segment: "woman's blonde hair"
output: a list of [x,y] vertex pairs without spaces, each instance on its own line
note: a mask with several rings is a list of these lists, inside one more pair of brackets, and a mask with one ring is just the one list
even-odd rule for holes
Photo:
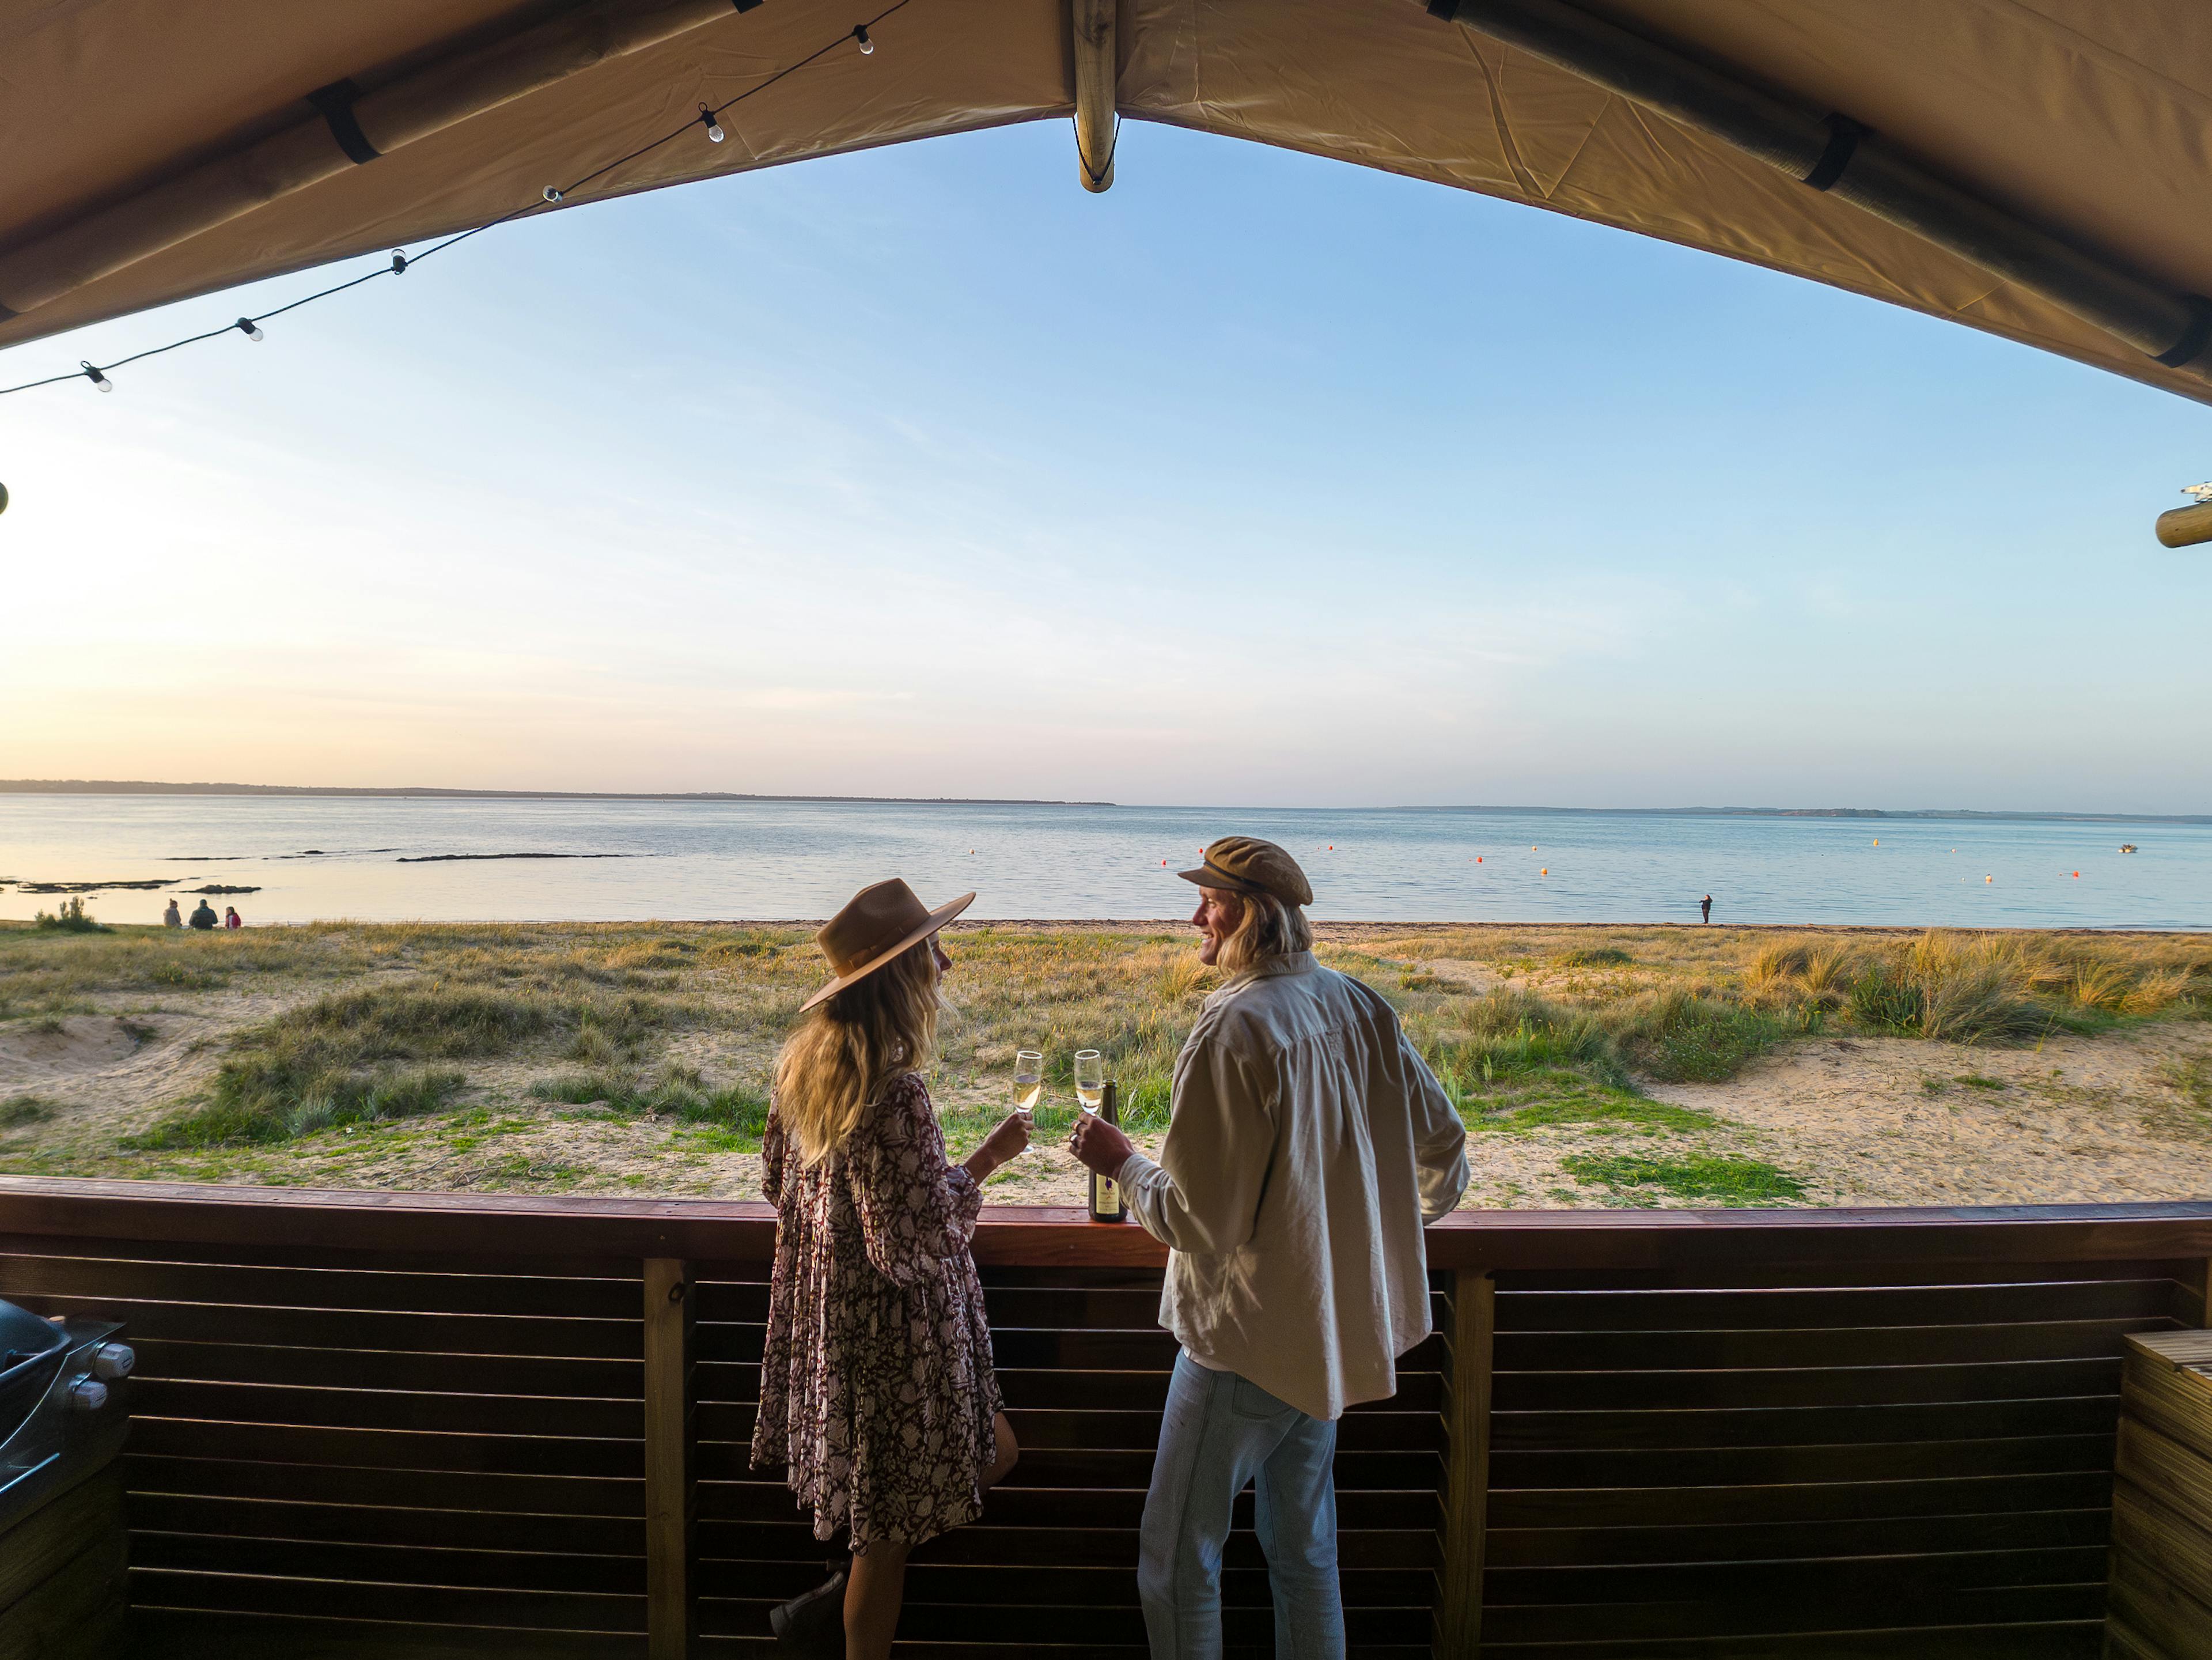
[[925,1067],[933,1055],[941,1002],[933,940],[926,938],[873,973],[807,1012],[779,1054],[774,1082],[775,1110],[810,1167],[842,1146],[866,1110],[898,1075]]
[[1291,905],[1269,892],[1237,892],[1242,909],[1237,925],[1223,941],[1217,954],[1218,965],[1234,976],[1285,956],[1311,949],[1312,931],[1302,907]]

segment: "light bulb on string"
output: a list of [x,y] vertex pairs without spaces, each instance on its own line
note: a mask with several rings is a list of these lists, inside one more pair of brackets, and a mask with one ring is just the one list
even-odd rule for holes
[[112,392],[113,385],[99,368],[90,363],[88,360],[81,360],[81,370],[101,392]]
[[543,188],[542,196],[548,204],[560,204],[564,198],[564,192],[557,187],[550,185]]
[[699,105],[701,123],[704,125],[708,137],[712,143],[720,143],[725,141],[726,133],[720,125],[714,112],[702,102]]
[[252,342],[259,343],[265,338],[264,331],[254,320],[249,318],[240,317],[234,325]]
[[858,24],[854,27],[853,37],[858,44],[861,55],[871,55],[876,50],[866,24]]

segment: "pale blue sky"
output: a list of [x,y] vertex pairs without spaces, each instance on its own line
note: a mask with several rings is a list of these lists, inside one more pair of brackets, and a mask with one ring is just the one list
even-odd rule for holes
[[[1330,162],[1133,122],[1107,197],[1080,192],[1066,125],[1043,124],[839,158],[575,210],[491,233],[410,272],[233,338],[118,372],[112,397],[76,385],[0,401],[0,560],[12,623],[0,669],[0,775],[1064,797],[1230,805],[1745,804],[2212,812],[2212,553],[2159,549],[2148,523],[2212,466],[2212,411],[1962,329],[1624,234]],[[0,354],[4,381],[113,356],[304,292],[305,275]]]

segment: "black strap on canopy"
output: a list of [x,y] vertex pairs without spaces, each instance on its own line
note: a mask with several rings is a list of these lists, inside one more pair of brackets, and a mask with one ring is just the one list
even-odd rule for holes
[[353,105],[361,90],[351,79],[342,79],[308,94],[307,100],[323,116],[335,141],[349,159],[358,166],[377,158],[381,153],[367,138],[354,114]]
[[1815,190],[1826,192],[1838,180],[1854,156],[1861,139],[1872,130],[1841,113],[1832,113],[1825,119],[1830,135],[1825,148],[1802,181]]

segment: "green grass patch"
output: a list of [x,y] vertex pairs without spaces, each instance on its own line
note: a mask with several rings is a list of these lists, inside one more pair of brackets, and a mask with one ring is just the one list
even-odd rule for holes
[[282,1142],[334,1128],[347,1128],[422,1116],[442,1110],[466,1080],[459,1071],[422,1069],[329,1073],[302,1085],[296,1094],[280,1094],[263,1079],[225,1093],[220,1077],[215,1098],[207,1104],[171,1116],[141,1134],[124,1140],[125,1146],[143,1150],[178,1150]]
[[536,1099],[575,1106],[600,1106],[617,1117],[669,1116],[685,1125],[707,1127],[722,1132],[732,1143],[726,1151],[757,1151],[767,1121],[768,1102],[760,1092],[738,1085],[708,1086],[697,1071],[671,1066],[652,1077],[620,1071],[580,1073],[540,1080],[530,1085],[528,1093]]
[[1687,1200],[1714,1201],[1729,1207],[1789,1202],[1803,1197],[1804,1184],[1776,1166],[1759,1160],[1732,1156],[1702,1154],[1677,1157],[1656,1157],[1626,1154],[1582,1154],[1563,1158],[1560,1167],[1583,1186],[1602,1186],[1616,1195],[1633,1200],[1649,1192]]
[[13,1096],[0,1101],[0,1131],[11,1130],[49,1120],[54,1116],[55,1109],[52,1104],[39,1097],[26,1093]]
[[1631,964],[1634,959],[1628,952],[1614,947],[1596,947],[1570,950],[1555,957],[1553,961],[1560,968],[1569,969],[1619,966]]
[[1656,1133],[1710,1130],[1716,1122],[1709,1113],[1593,1084],[1580,1073],[1564,1068],[1526,1076],[1511,1088],[1487,1095],[1462,1098],[1457,1104],[1462,1120],[1471,1132],[1522,1133],[1553,1125],[1592,1125]]
[[1969,1087],[1987,1091],[2002,1091],[2008,1087],[2003,1081],[1977,1073],[1957,1075],[1954,1081]]

